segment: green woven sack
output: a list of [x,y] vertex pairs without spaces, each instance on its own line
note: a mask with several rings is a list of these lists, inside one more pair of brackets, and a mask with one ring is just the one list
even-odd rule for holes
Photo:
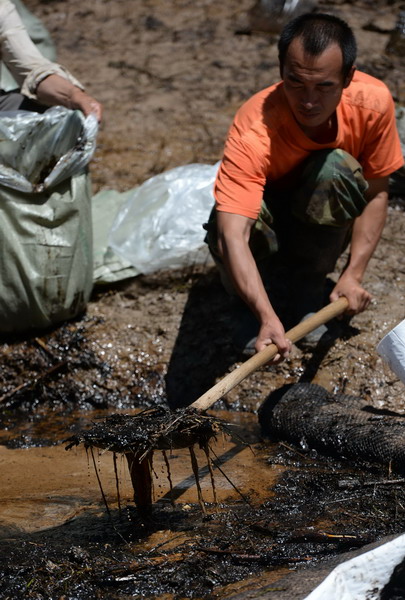
[[0,332],[13,332],[44,328],[74,317],[84,310],[92,289],[93,275],[91,206],[91,191],[87,165],[94,151],[97,126],[95,117],[84,118],[81,112],[58,107],[50,109],[43,114],[18,112],[0,116]]

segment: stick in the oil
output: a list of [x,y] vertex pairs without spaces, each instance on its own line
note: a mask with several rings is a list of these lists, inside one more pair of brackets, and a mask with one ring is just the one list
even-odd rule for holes
[[[276,344],[272,344],[253,356],[236,369],[230,373],[221,380],[190,405],[191,407],[202,411],[206,410],[219,399],[221,398],[255,370],[264,365],[274,358],[278,352]],[[348,308],[348,300],[344,297],[342,297],[326,306],[310,317],[301,322],[286,333],[286,337],[293,343],[301,339],[321,325],[342,314]]]

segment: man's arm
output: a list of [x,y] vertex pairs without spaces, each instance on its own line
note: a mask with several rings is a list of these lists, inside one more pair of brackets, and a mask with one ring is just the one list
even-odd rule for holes
[[365,310],[371,301],[371,294],[362,287],[362,281],[369,261],[380,239],[385,224],[388,202],[388,177],[368,181],[369,185],[367,192],[368,203],[360,216],[355,220],[353,228],[349,262],[338,281],[330,296],[330,300],[334,301],[340,296],[346,296],[349,302],[348,314],[356,314]]
[[21,88],[21,93],[46,105],[61,105],[69,108],[81,110],[87,116],[93,112],[100,122],[103,111],[100,103],[86,93],[78,80],[59,64],[51,62],[42,55],[31,40],[14,4],[8,0],[1,0],[0,5],[0,39],[1,57]]
[[243,216],[217,211],[218,244],[222,259],[232,280],[236,290],[258,319],[261,325],[256,344],[256,350],[259,351],[269,344],[274,343],[278,346],[281,357],[285,357],[291,349],[291,343],[285,336],[285,331],[270,302],[249,246],[249,235],[255,220]]

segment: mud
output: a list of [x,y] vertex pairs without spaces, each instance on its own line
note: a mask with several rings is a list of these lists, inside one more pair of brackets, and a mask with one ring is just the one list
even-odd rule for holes
[[[332,391],[364,397],[373,407],[405,412],[403,386],[383,364],[374,349],[381,337],[404,317],[404,199],[393,194],[381,244],[372,258],[365,283],[375,298],[369,310],[353,319],[343,336],[331,349],[313,354],[295,348],[291,357],[280,366],[260,369],[216,404],[212,413],[238,425],[244,443],[218,439],[214,469],[217,505],[204,456],[198,457],[200,482],[207,515],[201,511],[187,448],[168,455],[174,484],[171,497],[165,466],[158,456],[154,465],[154,510],[151,520],[141,520],[132,501],[133,491],[126,462],[118,460],[119,506],[112,452],[96,454],[97,470],[109,508],[107,513],[91,461],[83,449],[65,451],[63,441],[115,413],[137,414],[138,410],[168,405],[174,408],[188,405],[241,362],[229,336],[235,312],[210,264],[138,277],[114,287],[95,289],[86,315],[57,329],[0,341],[0,405],[0,538],[0,598],[109,598],[225,598],[243,594],[289,599],[299,598],[299,590],[285,587],[286,575],[404,529],[404,482],[387,469],[331,460],[292,446],[261,441],[256,412],[269,393],[286,383],[313,381]],[[166,169],[192,162],[213,163],[220,158],[226,132],[236,109],[248,96],[278,79],[276,33],[253,28],[249,12],[254,1],[228,0],[224,2],[98,0],[87,6],[77,0],[27,0],[27,4],[45,22],[57,44],[59,58],[105,106],[105,117],[91,171],[95,191],[108,188],[125,191]],[[359,68],[385,79],[397,102],[404,103],[403,56],[385,53],[399,10],[400,2],[324,0],[318,6],[348,19],[359,38]]]
[[[219,459],[220,466],[238,488],[239,494],[217,471],[216,480],[226,486],[218,485],[219,505],[213,505],[208,473],[201,472],[207,511],[205,516],[199,508],[194,484],[181,479],[181,457],[173,457],[174,490],[178,495],[173,508],[166,494],[157,499],[152,519],[142,521],[128,498],[128,477],[121,467],[120,476],[124,479],[121,496],[124,500],[119,510],[117,503],[112,461],[100,456],[99,471],[110,506],[109,515],[95,498],[96,484],[94,475],[85,464],[85,455],[63,463],[67,497],[52,498],[48,505],[69,504],[77,493],[76,516],[64,514],[66,522],[34,531],[22,532],[17,523],[1,530],[2,543],[0,547],[3,597],[21,597],[48,598],[52,597],[107,598],[145,597],[154,598],[225,598],[235,592],[233,584],[240,580],[245,589],[256,590],[258,598],[261,588],[293,571],[362,546],[385,535],[400,531],[404,525],[404,482],[372,468],[367,471],[319,457],[312,453],[307,455],[285,446],[255,445],[254,460],[249,460],[246,447],[238,449],[244,455],[236,462],[237,449],[228,447]],[[42,490],[42,496],[52,494],[53,464]],[[163,471],[155,464],[156,471],[161,477],[160,484],[168,491]],[[50,448],[44,453],[55,460],[57,448]],[[41,487],[38,482],[29,494],[41,493]],[[15,513],[24,510],[21,500],[15,507]],[[87,495],[87,506],[79,505]],[[84,490],[82,479],[89,478]],[[256,485],[258,477],[262,479],[261,486]],[[249,472],[253,466],[256,478]]]

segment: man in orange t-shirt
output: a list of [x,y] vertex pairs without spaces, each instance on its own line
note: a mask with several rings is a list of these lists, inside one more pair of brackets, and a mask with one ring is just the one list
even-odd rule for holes
[[331,15],[316,13],[299,16],[288,24],[281,34],[278,46],[282,81],[256,94],[240,108],[230,129],[215,186],[216,205],[208,226],[208,244],[221,269],[224,281],[246,303],[257,320],[257,331],[251,330],[253,338],[249,345],[258,352],[272,342],[278,346],[280,359],[287,356],[291,347],[277,309],[273,306],[271,277],[276,272],[282,275],[301,310],[296,311],[295,319],[320,308],[327,274],[333,270],[337,259],[350,241],[349,261],[329,296],[331,302],[344,294],[350,303],[347,314],[352,315],[365,310],[372,297],[361,284],[368,263],[377,245],[385,222],[388,200],[388,176],[404,164],[395,121],[394,103],[385,83],[355,70],[356,44],[353,32],[345,22]]

